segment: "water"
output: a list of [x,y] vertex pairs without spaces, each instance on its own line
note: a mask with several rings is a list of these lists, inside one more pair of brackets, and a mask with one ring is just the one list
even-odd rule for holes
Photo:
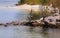
[[[9,27],[0,26],[0,38],[60,38],[60,29],[53,29],[49,28],[44,30],[44,29],[41,28],[43,27],[34,27],[24,26],[20,25],[22,26],[7,26]],[[2,23],[14,21],[22,21],[26,20],[27,14],[24,10],[18,9],[14,8],[16,7],[13,8],[12,6],[16,6],[13,4],[16,4],[18,0],[0,0],[0,23]],[[9,7],[10,6],[12,7]]]
[[18,3],[19,0],[0,0],[0,23],[10,22],[13,21],[17,21],[26,20],[27,14],[24,10],[18,9],[18,7],[16,8],[15,4]]
[[14,26],[2,27],[0,25],[0,38],[60,38],[60,29],[50,29],[46,30],[48,29],[44,30],[40,27],[35,27],[23,26]]
[[0,6],[7,6],[11,5],[12,6],[16,4],[16,2],[17,4],[19,0],[0,0]]
[[7,22],[16,21],[20,20],[18,21],[25,20],[26,20],[27,16],[27,13],[22,10],[18,9],[8,8],[1,8],[0,11],[0,22]]

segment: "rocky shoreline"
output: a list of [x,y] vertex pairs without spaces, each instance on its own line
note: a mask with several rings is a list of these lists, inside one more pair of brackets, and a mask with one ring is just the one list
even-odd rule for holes
[[45,22],[41,23],[43,22],[39,23],[36,21],[34,22],[15,22],[5,23],[7,24],[0,23],[0,27],[1,26],[7,27],[12,25],[13,26],[22,26],[20,25],[26,26],[37,27],[39,26],[45,28],[60,28],[60,25],[55,25],[47,23],[49,22]]
[[22,22],[14,21],[7,23],[0,23],[0,26],[5,26],[3,27],[12,26],[10,25],[15,26],[22,26],[20,25],[28,26],[37,27],[37,26],[49,28],[60,28],[60,14],[58,13],[56,13],[52,15],[44,18],[44,22],[43,19],[43,18],[38,19],[40,20],[34,20],[30,22],[28,21],[23,22],[25,21]]

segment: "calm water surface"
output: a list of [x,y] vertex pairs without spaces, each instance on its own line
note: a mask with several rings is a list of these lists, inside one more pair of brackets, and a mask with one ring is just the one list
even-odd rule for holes
[[[0,38],[60,38],[60,29],[52,29],[48,28],[50,29],[45,29],[45,30],[40,27],[36,27],[22,26],[10,26],[6,27],[0,26]],[[2,23],[14,21],[22,21],[26,20],[27,16],[27,13],[25,11],[20,9],[10,8],[7,6],[16,6],[14,4],[18,3],[16,2],[20,0],[0,0],[0,23]]]
[[25,21],[27,17],[27,13],[20,9],[9,8],[7,7],[5,8],[1,8],[0,11],[0,22],[6,22],[15,21],[19,21],[17,20],[21,21],[22,20],[23,21],[24,19]]
[[49,29],[47,30],[48,29],[45,30],[40,27],[35,27],[23,26],[14,26],[2,27],[0,25],[0,38],[60,38],[60,29]]

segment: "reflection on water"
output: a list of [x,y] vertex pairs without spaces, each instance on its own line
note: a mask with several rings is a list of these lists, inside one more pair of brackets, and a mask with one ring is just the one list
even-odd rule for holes
[[60,36],[60,29],[50,29],[46,30],[42,31],[44,30],[40,27],[35,27],[23,26],[14,26],[2,27],[0,25],[0,38],[59,38]]

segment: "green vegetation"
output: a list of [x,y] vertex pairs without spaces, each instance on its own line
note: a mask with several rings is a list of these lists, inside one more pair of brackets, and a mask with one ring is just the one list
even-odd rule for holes
[[[36,20],[42,18],[44,16],[45,17],[50,16],[52,13],[44,11],[41,13],[40,12],[32,13],[31,17],[32,15],[32,20]],[[43,12],[43,15],[42,14]]]
[[56,6],[60,8],[60,4],[59,6],[60,2],[60,0],[20,0],[19,2],[18,0],[18,5],[24,4],[28,4],[32,5],[37,4],[46,4],[44,5],[48,4],[49,5],[53,2]]
[[35,20],[40,19],[40,14],[38,13],[32,13],[31,17],[32,15],[32,18],[30,19]]
[[28,21],[40,19],[40,12],[36,12],[34,11],[32,9],[28,15],[27,19]]
[[40,0],[40,2],[42,5],[46,5],[47,4],[49,0]]
[[[22,0],[17,3],[19,4],[28,4],[33,5],[37,4],[45,3],[49,0]],[[40,2],[41,2],[42,3],[40,3]]]
[[[36,5],[38,4],[39,6],[40,4],[44,6],[45,5],[50,4],[48,3],[52,4],[49,2],[52,2],[52,0],[22,0],[18,2],[19,5],[24,4]],[[47,11],[43,11],[43,8],[41,12],[36,12],[39,14],[33,13],[29,15],[31,15],[29,19],[31,18],[32,20],[37,19],[39,19],[41,17],[45,17],[51,15],[53,13],[48,13]],[[32,19],[31,17],[32,15]]]
[[[42,12],[38,11],[38,12],[31,10],[28,16],[30,17],[26,18],[30,21],[33,20],[37,20],[43,17],[44,15],[46,17],[51,15],[52,13],[51,12],[43,11]],[[43,15],[42,16],[42,14],[43,14]]]
[[[46,5],[49,0],[40,0],[40,2],[42,5]],[[47,11],[43,11],[43,8],[41,12],[42,13],[42,17],[46,17],[47,15]]]

